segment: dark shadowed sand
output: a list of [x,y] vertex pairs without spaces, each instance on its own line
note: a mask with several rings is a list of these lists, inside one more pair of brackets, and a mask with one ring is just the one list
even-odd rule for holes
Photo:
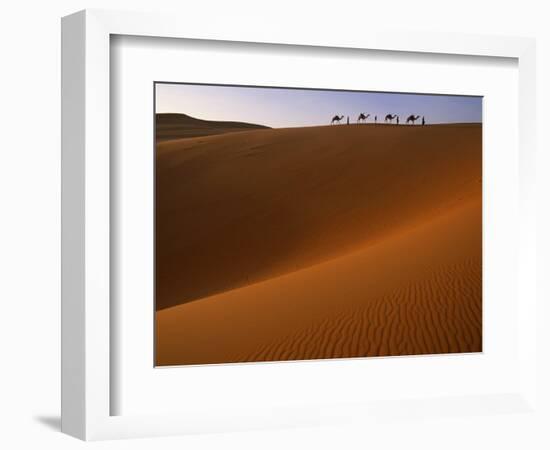
[[253,129],[265,129],[269,128],[261,125],[239,122],[215,121],[202,120],[184,114],[168,113],[156,114],[155,137],[157,142],[176,139],[223,134],[232,132],[245,131]]
[[480,124],[414,127],[360,125],[282,129],[262,129],[160,142],[157,146],[156,172],[156,305],[157,365],[168,365],[367,356],[481,351],[481,128]]

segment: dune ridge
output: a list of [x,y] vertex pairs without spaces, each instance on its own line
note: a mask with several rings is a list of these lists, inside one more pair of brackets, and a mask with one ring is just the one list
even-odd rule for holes
[[391,230],[405,229],[415,223],[447,209],[468,195],[481,192],[481,130],[480,125],[408,127],[359,125],[289,129],[261,130],[160,143],[157,147],[156,206],[156,228],[157,273],[156,308],[162,309],[265,280],[348,253],[358,246],[382,240]]
[[199,119],[180,113],[157,113],[156,118],[155,137],[157,142],[171,140],[228,133],[242,131],[247,131],[251,129],[267,129],[268,127],[261,125],[242,122],[218,121],[211,121]]
[[477,124],[414,127],[358,125],[251,131],[159,143],[157,147],[157,260],[156,365],[202,364],[428,354],[482,351],[482,241],[481,126]]

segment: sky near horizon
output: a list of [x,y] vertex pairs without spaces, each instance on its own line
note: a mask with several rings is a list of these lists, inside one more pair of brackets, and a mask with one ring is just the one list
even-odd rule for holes
[[401,123],[405,123],[407,117],[412,114],[426,117],[426,123],[482,122],[482,97],[349,91],[277,88],[210,85],[156,83],[156,113],[181,113],[205,120],[250,122],[275,128],[323,125],[329,124],[334,115],[344,115],[344,122],[349,115],[350,123],[355,123],[360,113],[371,114],[367,122],[372,122],[376,114],[379,122],[383,122],[386,114],[399,114]]

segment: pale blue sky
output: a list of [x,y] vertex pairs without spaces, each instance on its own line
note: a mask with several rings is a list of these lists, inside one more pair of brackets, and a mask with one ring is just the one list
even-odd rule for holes
[[350,117],[350,122],[354,123],[361,112],[370,113],[369,123],[377,115],[380,123],[387,113],[398,114],[403,124],[410,114],[425,116],[427,123],[482,122],[482,97],[345,91],[230,86],[156,83],[156,113],[182,113],[205,120],[221,120],[251,122],[276,128],[323,125],[329,123],[331,118],[336,114]]

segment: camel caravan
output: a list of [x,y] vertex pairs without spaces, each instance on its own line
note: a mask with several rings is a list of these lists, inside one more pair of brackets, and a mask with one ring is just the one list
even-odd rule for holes
[[[387,114],[384,119],[384,123],[393,124],[395,119],[395,124],[400,125],[400,119],[399,115],[395,114]],[[412,114],[407,117],[406,122],[407,125],[416,125],[416,122],[421,116]],[[372,115],[361,112],[358,117],[356,123],[358,124],[363,123],[367,123],[367,119]],[[341,122],[344,118],[344,115],[334,115],[330,123],[332,125],[341,124]],[[375,115],[373,119],[373,123],[376,124],[378,123],[378,116]],[[422,126],[426,125],[425,117],[422,116],[421,124]],[[349,126],[349,115],[346,122]]]

